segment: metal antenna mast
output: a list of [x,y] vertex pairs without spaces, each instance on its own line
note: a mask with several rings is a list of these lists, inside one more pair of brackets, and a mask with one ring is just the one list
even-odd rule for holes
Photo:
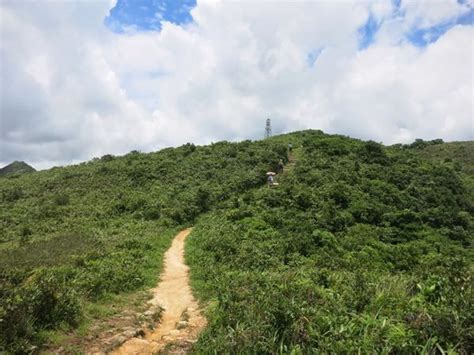
[[266,121],[265,134],[265,138],[267,138],[271,137],[272,133],[271,124],[271,120],[268,118]]

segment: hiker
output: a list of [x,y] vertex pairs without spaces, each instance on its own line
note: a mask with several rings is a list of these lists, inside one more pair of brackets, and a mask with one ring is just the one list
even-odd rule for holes
[[274,176],[272,175],[268,175],[267,182],[268,180],[268,186],[271,187],[273,185],[274,181]]
[[284,168],[284,164],[282,159],[280,159],[278,163],[278,172],[281,173],[282,173]]
[[292,152],[292,148],[293,148],[291,141],[288,145],[288,150],[290,154]]

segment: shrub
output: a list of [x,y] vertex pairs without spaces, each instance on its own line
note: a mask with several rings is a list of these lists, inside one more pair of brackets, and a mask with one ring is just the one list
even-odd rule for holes
[[359,155],[362,161],[369,163],[377,163],[382,165],[386,165],[389,161],[386,155],[382,145],[373,141],[369,141],[362,145],[362,146],[359,150]]
[[64,193],[59,193],[61,194],[56,194],[54,197],[54,201],[56,205],[60,206],[64,206],[68,204],[69,202],[69,195]]
[[99,159],[104,162],[109,162],[115,159],[115,157],[114,156],[110,154],[105,154],[107,155],[104,155]]
[[50,329],[57,327],[60,324],[66,324],[70,326],[77,326],[82,315],[82,308],[80,299],[78,294],[69,282],[74,278],[74,272],[68,268],[61,268],[59,269],[42,269],[38,270],[25,286],[25,298],[28,302],[34,322],[35,327]]
[[82,317],[82,303],[79,295],[71,283],[74,273],[70,268],[58,268],[56,269],[39,269],[28,278],[19,274],[4,274],[0,276],[0,350],[10,351],[20,353],[27,353],[33,350],[32,346],[40,340],[37,336],[39,329],[51,329],[61,325],[76,327]]
[[16,201],[20,199],[24,196],[24,194],[23,190],[19,187],[14,187],[13,189],[5,190],[2,193],[2,199],[8,202],[12,202]]

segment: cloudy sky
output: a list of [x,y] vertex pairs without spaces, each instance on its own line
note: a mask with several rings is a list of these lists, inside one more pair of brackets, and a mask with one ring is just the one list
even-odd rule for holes
[[107,154],[123,154],[135,149],[146,152],[190,142],[202,144],[223,140],[258,139],[262,137],[266,118],[272,119],[274,133],[311,128],[387,143],[410,142],[416,139],[473,140],[474,136],[473,108],[474,54],[473,0],[311,1],[120,0],[58,0],[46,1],[0,0],[0,167],[14,160],[24,160],[38,168],[74,163]]

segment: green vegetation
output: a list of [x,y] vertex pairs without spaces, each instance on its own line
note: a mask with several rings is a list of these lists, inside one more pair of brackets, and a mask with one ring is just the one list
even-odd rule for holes
[[237,143],[220,142],[203,148],[188,144],[176,149],[165,149],[157,153],[145,154],[134,152],[122,157],[106,156],[83,164],[2,179],[0,183],[0,351],[29,352],[35,344],[43,343],[45,330],[74,328],[84,321],[84,307],[91,302],[99,302],[109,295],[150,287],[157,279],[163,254],[176,230],[192,222],[196,216],[234,195],[265,183],[265,171],[285,155],[285,147],[274,146],[272,142],[246,142]]
[[445,164],[460,172],[472,177],[474,174],[474,142],[470,141],[471,142],[453,142],[442,144],[429,145],[422,149],[418,150],[418,153],[423,157],[439,164]]
[[11,176],[17,176],[25,173],[34,172],[35,170],[34,168],[24,162],[20,161],[16,161],[2,168],[0,168],[0,177]]
[[206,353],[314,353],[443,353],[448,351],[468,354],[474,351],[472,272],[473,201],[472,176],[455,169],[452,161],[434,162],[424,150],[445,145],[438,141],[425,145],[384,147],[374,142],[364,142],[339,136],[328,136],[319,132],[309,131],[275,138],[282,142],[290,140],[299,147],[295,153],[298,159],[294,167],[284,173],[279,188],[253,190],[229,200],[225,206],[201,219],[189,239],[187,249],[194,289],[202,300],[210,302],[208,328],[200,338],[196,351]]
[[[107,300],[150,287],[156,282],[163,255],[176,231],[190,224],[195,225],[187,244],[187,260],[190,265],[193,287],[200,299],[208,304],[209,324],[194,350],[204,353],[414,353],[473,352],[472,252],[474,184],[472,143],[444,143],[440,140],[385,147],[377,143],[324,134],[319,131],[305,131],[274,137],[265,141],[233,143],[221,142],[207,146],[186,145],[148,154],[134,151],[120,158],[109,155],[78,165],[0,179],[0,352],[25,353],[49,340],[60,343],[62,338],[54,329],[77,329],[81,334],[91,318],[108,316]],[[265,171],[277,169],[279,159],[288,162],[286,147],[290,140],[295,148],[276,189],[266,187]]]

